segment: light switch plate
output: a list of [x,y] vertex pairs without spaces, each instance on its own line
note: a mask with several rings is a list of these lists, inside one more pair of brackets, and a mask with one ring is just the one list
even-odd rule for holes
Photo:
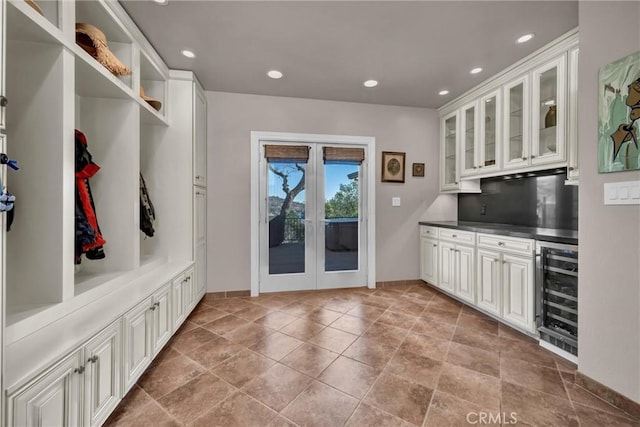
[[640,205],[640,181],[629,181],[625,182],[604,183],[604,205]]
[[401,201],[400,197],[392,197],[392,206],[395,207],[401,206]]

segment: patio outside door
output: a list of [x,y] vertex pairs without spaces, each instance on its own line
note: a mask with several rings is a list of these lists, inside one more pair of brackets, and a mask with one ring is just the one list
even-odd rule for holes
[[367,180],[360,177],[366,176],[365,147],[357,146],[269,142],[261,144],[260,220],[260,293],[362,286],[367,285],[367,258],[366,211]]

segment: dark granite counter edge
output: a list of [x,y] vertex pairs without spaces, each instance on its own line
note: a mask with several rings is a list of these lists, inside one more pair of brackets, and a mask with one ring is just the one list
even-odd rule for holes
[[[451,223],[435,221],[419,221],[420,225],[432,226],[436,227],[458,229],[468,231],[508,236],[513,237],[526,238],[549,242],[578,245],[577,231],[574,236],[566,235],[568,230],[550,230],[549,232],[541,233],[531,232],[522,230],[510,229],[505,225],[501,225],[500,228],[490,226],[459,224],[452,222]],[[523,228],[516,226],[514,228]]]

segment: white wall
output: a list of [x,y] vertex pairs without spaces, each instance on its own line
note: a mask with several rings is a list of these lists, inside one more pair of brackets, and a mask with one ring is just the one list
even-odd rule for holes
[[640,180],[640,172],[630,172],[599,174],[597,170],[597,128],[598,74],[600,67],[640,49],[640,2],[601,2],[581,1],[579,7],[580,48],[579,71],[579,139],[580,143],[579,232],[579,308],[579,371],[635,401],[640,401],[640,206],[603,206],[603,183],[610,182]]
[[[436,110],[303,99],[214,92],[207,92],[208,108],[208,291],[248,290],[250,286],[250,131],[263,131],[372,136],[376,138],[376,154],[379,160],[381,151],[406,151],[407,176],[404,184],[380,183],[380,164],[374,165],[377,174],[376,195],[377,281],[417,279],[419,275],[418,232],[418,221],[422,219],[455,219],[457,215],[457,198],[453,196],[438,196],[438,119]],[[425,178],[412,178],[410,164],[414,162],[426,163]],[[402,207],[391,207],[391,196],[401,196]]]

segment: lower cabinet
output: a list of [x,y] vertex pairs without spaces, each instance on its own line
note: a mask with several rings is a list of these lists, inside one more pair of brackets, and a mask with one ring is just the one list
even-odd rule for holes
[[535,328],[533,315],[534,293],[533,266],[533,259],[506,254],[503,254],[502,263],[503,295],[503,311],[502,316],[504,320],[514,325],[531,332],[535,332]]
[[420,239],[421,243],[420,250],[420,278],[431,285],[438,286],[438,244],[437,240],[421,237]]
[[152,297],[149,297],[128,312],[123,316],[124,334],[124,394],[130,389],[149,365],[153,356],[152,343],[152,324],[151,307],[153,303]]
[[196,303],[198,295],[194,289],[194,269],[190,268],[146,298],[52,367],[45,370],[15,390],[9,390],[7,401],[7,426],[69,427],[101,425],[139,378],[157,354],[170,339],[177,326],[181,324]]
[[152,296],[153,303],[151,307],[153,320],[152,325],[153,330],[152,335],[152,347],[154,356],[159,353],[172,336],[173,329],[172,312],[171,314],[172,302],[172,283],[164,285],[164,286]]
[[500,252],[478,248],[477,253],[477,305],[486,311],[501,317],[501,285],[502,277],[501,272],[502,270],[501,265]]
[[9,426],[65,426],[73,427],[81,425],[90,426],[101,425],[117,405],[121,399],[122,348],[121,323],[119,319],[49,370],[9,396]]
[[475,303],[475,267],[475,248],[451,243],[444,241],[440,241],[438,254],[439,258],[439,287],[473,304]]
[[84,425],[89,426],[101,425],[118,404],[122,393],[121,387],[122,367],[122,323],[118,320],[101,332],[84,346]]
[[8,412],[9,424],[13,426],[27,426],[48,427],[52,426],[69,427],[74,427],[81,424],[81,397],[83,382],[83,355],[81,349],[68,356],[54,367],[8,397]]

